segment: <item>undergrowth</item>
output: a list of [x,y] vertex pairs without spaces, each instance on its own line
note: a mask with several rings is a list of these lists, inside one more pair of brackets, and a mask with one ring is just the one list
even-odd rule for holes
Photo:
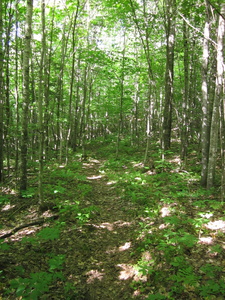
[[[218,200],[218,190],[212,189],[207,191],[199,186],[200,177],[198,167],[194,168],[190,165],[184,170],[173,152],[165,153],[165,159],[161,159],[162,154],[157,145],[150,155],[151,163],[143,165],[144,150],[139,152],[130,148],[127,141],[120,144],[120,156],[115,159],[115,142],[105,141],[96,151],[93,155],[105,158],[99,170],[110,182],[123,202],[131,205],[127,205],[129,214],[129,206],[134,218],[139,219],[138,237],[132,255],[137,261],[133,266],[139,276],[139,280],[134,280],[131,285],[134,291],[142,299],[225,299],[225,277],[224,268],[225,264],[224,247],[225,218],[223,217],[225,209],[224,204]],[[46,209],[51,209],[59,215],[59,219],[47,227],[43,228],[30,237],[22,239],[19,243],[28,249],[42,248],[45,243],[51,243],[50,252],[43,254],[48,258],[43,266],[37,271],[26,271],[24,267],[14,266],[15,278],[6,278],[7,274],[2,270],[0,274],[1,281],[0,290],[7,299],[47,299],[53,287],[57,289],[63,290],[64,299],[79,299],[76,285],[65,276],[64,264],[66,259],[66,255],[57,250],[57,243],[65,230],[81,227],[88,222],[99,208],[90,203],[92,188],[82,173],[81,162],[77,155],[66,167],[55,163],[49,163],[45,169],[45,180],[44,185]],[[36,178],[33,178],[34,183],[22,197],[35,200],[37,197]],[[2,242],[0,246],[0,253],[10,253],[14,244]],[[0,206],[5,205],[11,201],[3,194],[0,199]],[[89,155],[91,153],[94,146],[90,145]],[[192,155],[190,163],[194,163]]]
[[[25,236],[20,242],[4,242],[0,243],[0,256],[11,252],[16,247],[27,249],[27,255],[33,256],[37,248],[44,255],[39,259],[45,261],[38,270],[33,272],[29,265],[25,270],[25,266],[16,264],[12,268],[13,278],[8,277],[3,268],[0,272],[0,294],[6,299],[47,299],[51,294],[53,288],[55,289],[54,294],[63,290],[63,299],[75,299],[78,293],[75,284],[66,277],[64,267],[64,263],[66,259],[66,255],[60,253],[60,249],[57,249],[57,241],[59,241],[61,236],[68,227],[75,229],[80,227],[89,221],[93,213],[98,209],[93,205],[86,205],[87,200],[92,190],[91,185],[87,182],[86,177],[81,172],[82,162],[74,160],[67,166],[60,165],[55,163],[50,164],[45,167],[44,176],[44,201],[40,206],[43,212],[47,211],[57,213],[58,218],[48,226],[37,231],[36,234]],[[22,195],[24,199],[29,199],[31,204],[36,202],[37,198],[37,187],[32,186],[32,178],[30,179],[31,185],[26,192]],[[10,197],[5,196],[1,196],[0,201],[1,206],[8,204],[10,205]],[[47,249],[52,252],[46,252]]]

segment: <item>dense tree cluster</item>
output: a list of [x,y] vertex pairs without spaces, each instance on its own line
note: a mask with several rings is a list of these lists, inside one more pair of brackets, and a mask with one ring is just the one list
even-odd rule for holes
[[[41,187],[43,166],[53,150],[60,161],[67,161],[69,150],[82,147],[84,152],[87,141],[99,137],[105,137],[111,134],[117,137],[116,154],[119,155],[119,143],[125,136],[130,138],[131,145],[146,144],[146,160],[151,139],[158,140],[164,152],[169,149],[174,138],[181,141],[180,157],[185,162],[189,147],[194,143],[199,145],[198,149],[202,159],[202,186],[213,187],[215,179],[215,171],[219,157],[224,171],[224,136],[225,132],[224,111],[224,51],[225,7],[224,1],[192,0],[179,1],[173,0],[103,0],[62,0],[11,1],[2,0],[0,6],[0,182],[13,166],[16,177],[20,178],[20,189],[25,190],[27,186],[27,166],[30,162],[39,160],[39,196],[42,197]],[[225,177],[222,171],[222,191],[225,185]]]

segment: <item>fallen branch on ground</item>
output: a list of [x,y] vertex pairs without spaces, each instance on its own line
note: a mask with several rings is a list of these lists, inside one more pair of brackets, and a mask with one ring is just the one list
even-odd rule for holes
[[6,233],[1,236],[0,235],[0,239],[4,239],[9,237],[11,236],[20,230],[24,228],[25,228],[36,225],[40,225],[45,223],[51,220],[54,220],[58,218],[60,216],[58,215],[53,215],[51,216],[46,218],[42,218],[31,221],[33,222],[22,224],[13,228],[13,229]]

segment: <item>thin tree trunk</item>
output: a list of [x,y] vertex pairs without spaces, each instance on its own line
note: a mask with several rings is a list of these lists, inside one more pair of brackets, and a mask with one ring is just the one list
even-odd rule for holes
[[4,181],[3,180],[3,136],[3,112],[4,100],[3,85],[4,87],[3,80],[3,55],[4,57],[3,50],[3,4],[2,0],[0,0],[0,182]]
[[116,154],[116,158],[118,158],[119,154],[119,146],[121,138],[121,134],[122,134],[124,129],[123,110],[124,92],[124,71],[125,61],[126,43],[126,34],[124,30],[123,42],[122,61],[121,71],[120,86],[120,93],[119,112],[118,128],[117,137]]
[[174,89],[173,85],[174,77],[174,57],[175,35],[175,16],[176,0],[166,0],[165,3],[166,16],[165,14],[166,22],[165,26],[166,32],[166,38],[167,42],[166,49],[166,61],[165,84],[165,97],[163,117],[163,131],[162,148],[164,151],[170,148],[171,141],[172,119],[172,109]]
[[189,38],[188,29],[185,21],[183,21],[183,37],[184,57],[184,61],[183,59],[184,65],[184,98],[182,104],[182,118],[181,139],[181,159],[183,160],[184,164],[185,165],[186,165],[186,161],[188,144],[188,134],[189,106],[189,55]]
[[31,46],[32,24],[33,2],[33,0],[27,0],[26,24],[26,30],[24,40],[23,66],[23,109],[22,132],[21,155],[21,170],[22,174],[21,175],[20,190],[23,191],[27,189],[27,161],[28,141],[29,140],[28,133],[28,117],[30,97],[30,93],[29,86],[30,76],[29,72],[30,68]]
[[215,180],[215,173],[217,158],[218,139],[219,123],[219,110],[220,100],[222,99],[224,74],[223,50],[223,44],[225,29],[225,21],[223,17],[225,13],[225,4],[222,5],[221,14],[219,20],[217,38],[217,74],[215,92],[215,96],[213,108],[210,136],[209,159],[208,165],[207,182],[207,188],[214,186]]
[[39,200],[39,204],[43,204],[43,180],[44,154],[44,133],[43,114],[44,94],[43,87],[45,86],[46,80],[46,74],[43,74],[43,70],[47,70],[44,67],[44,66],[46,62],[46,34],[45,29],[46,31],[45,24],[45,0],[42,0],[41,7],[41,12],[42,34],[42,41],[41,56],[40,63],[39,78],[38,99],[38,119],[39,151],[39,173],[38,182]]
[[209,142],[210,126],[209,128],[210,122],[209,106],[208,91],[208,72],[209,50],[209,43],[210,31],[209,16],[209,12],[208,1],[206,1],[206,16],[204,32],[203,50],[202,73],[202,127],[201,140],[202,156],[201,181],[201,185],[206,188],[207,182],[208,163],[209,153]]
[[5,94],[5,107],[4,112],[5,116],[4,133],[4,137],[6,152],[7,177],[8,175],[9,177],[10,167],[10,154],[11,150],[10,139],[10,130],[12,118],[11,117],[10,95],[10,89],[11,91],[10,82],[10,61],[11,63],[10,54],[10,44],[11,40],[10,39],[11,31],[13,26],[12,22],[13,12],[12,5],[12,1],[9,1],[5,4],[6,8],[6,17],[7,21],[5,23],[6,30],[5,47],[5,65],[4,76],[5,80],[4,84],[5,88],[4,90]]
[[80,2],[79,3],[79,0],[77,2],[77,6],[73,22],[72,39],[72,58],[71,77],[70,86],[69,105],[68,120],[68,124],[66,146],[66,164],[68,161],[68,150],[71,136],[72,124],[72,107],[74,91],[74,87],[75,71],[75,66],[76,48],[75,50],[76,44],[76,39],[75,34],[76,34],[75,30],[76,28],[78,15]]
[[19,69],[18,64],[19,60],[18,49],[18,40],[19,42],[18,35],[19,26],[18,17],[18,0],[16,2],[16,19],[15,38],[15,80],[14,78],[15,84],[15,100],[16,108],[15,106],[16,120],[16,125],[15,144],[15,177],[18,178],[19,164],[19,120],[20,120],[19,113]]

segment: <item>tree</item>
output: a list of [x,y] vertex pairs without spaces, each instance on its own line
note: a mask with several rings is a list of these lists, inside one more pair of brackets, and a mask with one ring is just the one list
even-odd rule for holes
[[26,23],[26,27],[24,39],[23,63],[23,112],[22,129],[21,152],[21,170],[22,174],[21,175],[20,190],[24,192],[27,188],[27,157],[29,137],[28,134],[28,117],[30,98],[30,70],[31,48],[32,23],[33,5],[33,0],[27,0]]
[[44,121],[43,110],[43,105],[45,102],[45,94],[43,88],[46,84],[47,75],[46,68],[46,36],[45,15],[45,0],[42,0],[41,5],[41,7],[42,39],[40,63],[39,76],[38,98],[38,121],[39,143],[39,178],[38,182],[39,190],[39,203],[41,204],[43,201],[43,180],[44,152],[44,124],[43,119]]
[[165,97],[163,117],[163,129],[162,146],[163,150],[168,150],[170,147],[171,138],[172,120],[172,111],[173,99],[174,89],[173,85],[174,77],[174,58],[175,36],[175,27],[176,5],[176,0],[168,1],[170,0],[165,0],[165,19],[166,41],[166,61],[165,84]]
[[215,172],[217,160],[218,141],[219,127],[219,112],[220,102],[223,97],[224,72],[224,68],[223,53],[224,49],[223,46],[225,31],[225,21],[224,17],[225,11],[225,4],[222,4],[221,13],[219,17],[217,36],[217,71],[215,91],[215,96],[213,106],[212,118],[210,132],[209,158],[208,164],[207,183],[207,188],[214,186],[215,180]]
[[3,138],[3,112],[4,98],[3,85],[4,87],[3,80],[3,55],[4,57],[3,50],[3,1],[1,0],[0,3],[0,182],[4,181],[3,180],[3,147],[4,143]]
[[205,19],[204,35],[203,46],[202,71],[202,118],[201,141],[202,154],[201,185],[206,187],[207,183],[208,164],[209,152],[209,137],[210,129],[209,124],[210,126],[209,102],[209,99],[208,95],[209,91],[208,84],[208,75],[209,53],[209,49],[210,27],[210,9],[207,1],[205,1],[206,6]]

